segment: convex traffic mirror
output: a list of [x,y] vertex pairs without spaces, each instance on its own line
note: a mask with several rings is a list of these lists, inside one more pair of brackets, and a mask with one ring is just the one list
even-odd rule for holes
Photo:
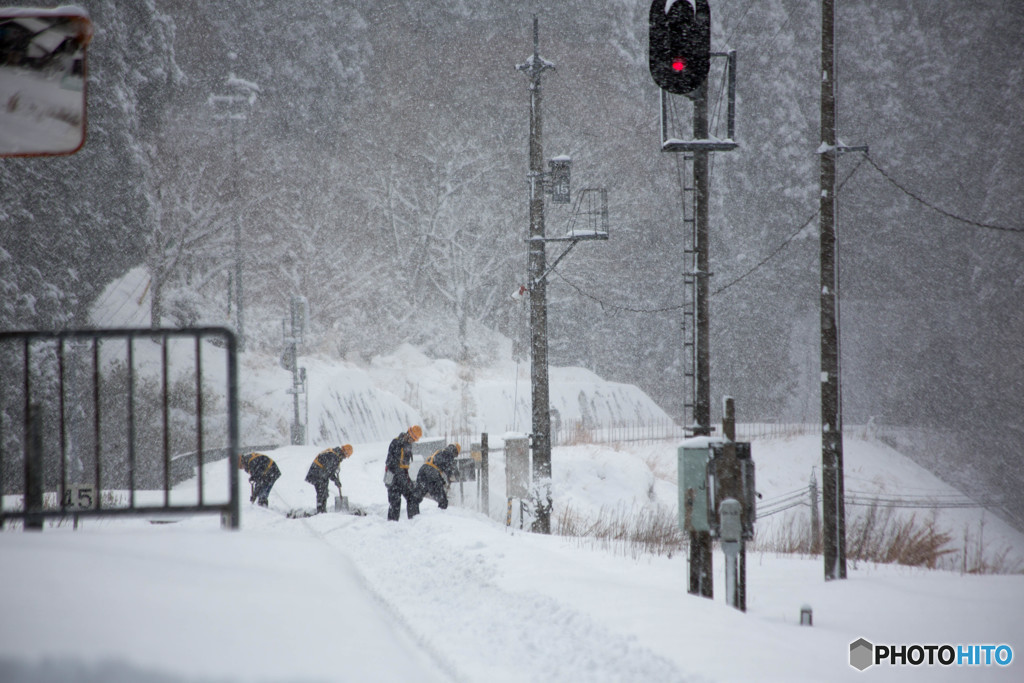
[[84,143],[86,126],[86,48],[92,36],[92,25],[85,10],[75,6],[63,6],[52,9],[26,8],[0,8],[0,156],[66,155],[75,153]]

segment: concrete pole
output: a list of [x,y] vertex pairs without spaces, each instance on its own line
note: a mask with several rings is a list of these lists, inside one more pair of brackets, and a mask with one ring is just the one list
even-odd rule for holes
[[533,531],[550,535],[550,517],[552,504],[550,487],[551,461],[546,288],[545,274],[546,270],[544,211],[544,185],[541,100],[541,74],[553,65],[540,58],[538,19],[533,17],[533,54],[527,62],[516,67],[520,70],[525,71],[530,79],[529,196],[530,228],[528,250],[528,263],[530,298],[532,417],[533,481],[538,487]]
[[834,0],[822,0],[821,95],[820,199],[820,316],[821,338],[821,425],[822,432],[823,556],[825,580],[846,579],[845,528],[840,380],[835,218],[836,136],[836,98],[834,52]]

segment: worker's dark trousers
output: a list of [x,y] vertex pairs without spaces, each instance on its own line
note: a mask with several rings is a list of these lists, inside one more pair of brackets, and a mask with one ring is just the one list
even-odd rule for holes
[[407,514],[410,519],[419,513],[419,504],[422,498],[417,487],[404,470],[395,474],[392,485],[387,488],[389,507],[387,519],[391,521],[397,521],[400,516],[401,502],[403,495],[406,499]]
[[311,482],[315,488],[316,496],[316,502],[317,506],[316,511],[319,513],[327,511],[326,504],[328,496],[329,484],[329,479],[319,479]]

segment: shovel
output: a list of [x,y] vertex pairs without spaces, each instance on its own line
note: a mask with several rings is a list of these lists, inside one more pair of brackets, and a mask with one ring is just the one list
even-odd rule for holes
[[349,512],[349,504],[348,497],[342,495],[341,487],[338,487],[338,494],[334,498],[334,512]]

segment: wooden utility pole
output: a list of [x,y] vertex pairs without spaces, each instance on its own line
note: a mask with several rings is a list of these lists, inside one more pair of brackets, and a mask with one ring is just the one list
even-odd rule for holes
[[820,159],[820,268],[821,394],[823,531],[823,555],[825,580],[846,579],[845,530],[839,343],[835,216],[835,187],[837,150],[836,123],[835,45],[834,0],[822,0],[821,67],[821,145],[818,150]]
[[540,57],[538,19],[533,17],[533,53],[526,62],[516,66],[517,70],[524,71],[530,79],[529,196],[530,227],[528,249],[529,294],[530,298],[532,417],[532,446],[534,483],[540,487],[535,513],[534,531],[550,535],[550,517],[552,504],[550,487],[551,462],[546,289],[546,264],[544,210],[544,176],[542,143],[541,74],[555,66]]

